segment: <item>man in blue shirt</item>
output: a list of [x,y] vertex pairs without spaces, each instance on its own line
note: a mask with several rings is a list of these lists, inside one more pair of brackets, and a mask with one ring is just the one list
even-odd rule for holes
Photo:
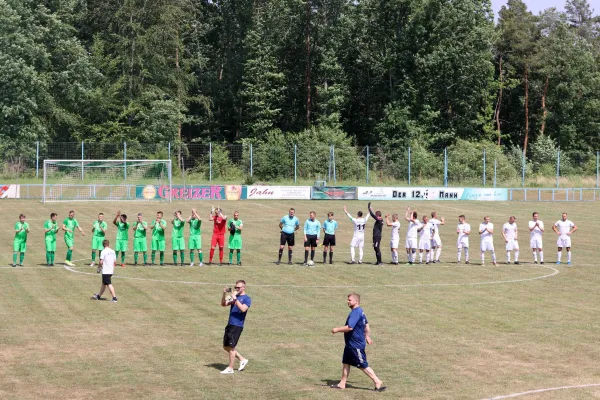
[[279,226],[281,230],[280,246],[277,265],[279,265],[281,261],[283,250],[286,244],[288,245],[288,264],[291,265],[293,247],[295,243],[295,237],[294,235],[295,231],[299,229],[299,221],[297,217],[295,217],[295,208],[290,208],[288,216],[284,216],[280,221]]
[[318,245],[319,237],[320,239],[321,224],[316,218],[316,212],[312,210],[309,214],[309,218],[305,221],[304,228],[304,241],[305,251],[304,266],[308,266],[308,253],[310,248],[311,261],[313,262],[310,264],[314,265],[314,259],[315,249]]
[[[238,371],[243,371],[249,360],[245,358],[235,349],[242,333],[247,312],[251,304],[251,298],[245,292],[246,284],[244,280],[238,280],[233,291],[227,287],[224,288],[221,304],[223,307],[230,306],[230,311],[228,325],[226,326],[223,341],[223,348],[229,355],[229,364],[227,368],[220,373],[223,374],[234,374],[233,368],[236,357],[240,360]],[[229,299],[227,295],[231,294]]]
[[335,233],[338,227],[338,223],[333,219],[334,215],[333,211],[328,213],[328,218],[323,224],[324,237],[323,244],[324,248],[323,253],[323,263],[326,263],[328,248],[329,250],[329,264],[333,264],[332,260],[334,248],[336,244]]
[[345,389],[347,380],[351,366],[355,366],[364,372],[375,384],[375,391],[381,392],[387,389],[376,375],[374,371],[368,366],[365,350],[366,344],[374,343],[370,337],[370,328],[365,314],[360,306],[360,295],[356,293],[348,294],[347,303],[351,310],[344,327],[336,327],[331,330],[333,334],[340,332],[344,332],[345,346],[342,362],[343,364],[342,378],[338,384],[330,387],[337,389]]

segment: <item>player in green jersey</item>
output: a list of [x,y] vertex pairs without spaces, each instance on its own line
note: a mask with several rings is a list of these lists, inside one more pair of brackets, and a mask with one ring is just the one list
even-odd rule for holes
[[62,228],[64,232],[65,230],[64,237],[65,243],[67,247],[67,251],[65,264],[69,266],[75,266],[75,264],[71,262],[74,243],[74,231],[76,228],[81,232],[82,236],[85,236],[84,232],[80,226],[75,218],[75,211],[70,210],[67,217],[63,222]]
[[98,257],[100,257],[101,252],[104,248],[103,243],[105,236],[107,228],[107,224],[104,220],[104,214],[99,212],[97,221],[93,222],[92,233],[92,250],[91,255],[92,261],[90,267],[95,267],[96,251],[98,252]]
[[190,230],[190,235],[188,243],[188,246],[190,250],[190,259],[191,261],[190,266],[193,267],[194,263],[195,251],[199,252],[198,253],[199,259],[199,266],[203,266],[203,256],[201,247],[202,243],[201,238],[201,227],[202,221],[197,213],[197,209],[192,209],[192,213],[190,217],[185,221],[189,224]]
[[121,213],[118,211],[113,221],[113,223],[117,228],[116,242],[115,251],[118,259],[119,251],[121,254],[121,267],[125,267],[125,257],[128,250],[128,236],[130,225],[127,221],[127,215]]
[[167,222],[161,218],[163,218],[163,211],[158,211],[156,217],[151,226],[152,230],[152,242],[151,246],[152,254],[151,252],[152,265],[155,265],[155,252],[158,251],[160,252],[160,265],[164,265],[164,253],[166,248],[165,237],[165,233],[167,226]]
[[144,265],[147,265],[147,245],[146,236],[148,228],[147,222],[143,221],[142,217],[143,217],[142,213],[137,213],[137,221],[133,225],[132,229],[134,233],[134,265],[138,265],[138,261],[139,253],[143,253],[143,257]]
[[13,245],[13,262],[12,267],[16,267],[17,258],[20,254],[20,261],[19,265],[22,267],[25,256],[27,244],[27,236],[30,230],[29,225],[25,220],[25,215],[20,213],[19,217],[19,221],[15,225],[15,235]]
[[237,265],[242,265],[241,262],[242,237],[241,234],[243,226],[243,222],[239,218],[239,212],[235,211],[233,215],[233,220],[230,222],[229,227],[230,234],[228,243],[229,251],[229,265],[233,264],[232,263],[233,253],[236,249]]
[[177,265],[177,252],[180,251],[181,261],[181,266],[185,265],[184,264],[184,253],[185,249],[184,230],[185,221],[181,215],[181,211],[176,211],[174,214],[175,217],[172,221],[173,228],[172,239],[173,261],[174,265]]
[[46,254],[46,258],[47,266],[49,267],[54,265],[54,260],[56,248],[56,235],[59,229],[57,222],[57,213],[50,213],[50,219],[45,222],[44,227],[45,238]]

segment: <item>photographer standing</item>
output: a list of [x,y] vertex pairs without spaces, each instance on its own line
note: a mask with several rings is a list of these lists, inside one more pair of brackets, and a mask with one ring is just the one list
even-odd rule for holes
[[[236,356],[240,361],[238,371],[242,371],[246,367],[248,360],[241,355],[236,349],[237,343],[242,333],[247,311],[251,305],[251,298],[245,292],[246,284],[244,280],[237,280],[233,291],[229,288],[225,286],[221,302],[222,307],[230,306],[230,313],[228,323],[225,329],[223,341],[223,348],[229,355],[229,364],[227,368],[220,373],[223,374],[234,374],[234,364]],[[231,299],[227,300],[227,293],[231,293]]]

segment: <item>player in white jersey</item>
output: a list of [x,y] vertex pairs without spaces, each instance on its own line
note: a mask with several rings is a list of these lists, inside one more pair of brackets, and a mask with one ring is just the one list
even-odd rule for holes
[[534,265],[538,263],[538,254],[539,252],[540,264],[544,264],[543,254],[543,250],[542,235],[544,232],[544,226],[543,222],[539,220],[539,215],[536,211],[532,215],[533,220],[529,221],[530,241],[530,248],[532,249],[534,261]]
[[432,252],[430,252],[431,246],[431,242],[432,234],[434,231],[434,225],[430,224],[427,216],[423,216],[423,220],[418,229],[419,234],[420,232],[419,241],[419,263],[422,263],[423,255],[424,250],[426,254],[426,264],[428,264],[433,257],[431,258]]
[[481,240],[481,244],[480,248],[481,254],[481,265],[484,266],[484,257],[485,251],[491,251],[492,255],[492,261],[493,265],[497,265],[496,258],[493,241],[493,235],[492,237],[494,227],[490,220],[489,216],[485,216],[483,220],[484,222],[480,224],[479,228],[479,232]]
[[458,237],[457,244],[458,252],[457,256],[458,262],[460,264],[462,251],[464,248],[465,256],[465,263],[469,265],[469,237],[471,229],[470,225],[465,220],[465,216],[460,214],[459,219],[459,223],[457,227],[457,233]]
[[369,217],[369,215],[363,218],[363,214],[361,210],[357,212],[357,218],[353,218],[348,212],[346,206],[344,206],[344,211],[353,223],[354,225],[354,234],[351,243],[351,262],[352,264],[356,263],[355,258],[355,248],[358,247],[359,249],[359,258],[358,263],[362,264],[364,244],[364,235],[366,223]]
[[571,235],[578,229],[576,225],[571,221],[567,217],[567,213],[562,213],[562,219],[556,222],[553,227],[554,232],[558,235],[557,243],[558,249],[557,260],[556,264],[561,264],[562,248],[565,247],[567,251],[567,264],[570,265],[571,263]]
[[502,231],[502,235],[504,239],[506,244],[506,248],[507,264],[510,264],[510,257],[511,251],[514,251],[515,260],[514,264],[519,264],[518,258],[519,256],[519,246],[517,241],[518,237],[518,230],[517,225],[515,221],[517,219],[513,216],[510,216],[508,221],[503,226]]
[[413,264],[416,259],[416,254],[418,247],[418,230],[420,223],[417,218],[418,216],[416,210],[411,210],[409,206],[405,213],[405,219],[408,223],[408,229],[406,235],[406,239],[405,246],[408,260],[408,264]]
[[390,244],[392,260],[392,264],[397,265],[399,260],[398,259],[399,232],[400,227],[401,225],[398,219],[398,214],[392,214],[392,222],[390,223],[388,214],[385,215],[386,221],[386,225],[391,227],[391,237]]
[[437,218],[437,211],[432,211],[431,214],[431,218],[429,221],[430,224],[434,226],[435,230],[434,234],[432,236],[432,244],[431,242],[432,248],[432,263],[440,263],[440,257],[441,253],[442,245],[441,239],[439,233],[439,225],[445,225],[445,221],[444,217]]

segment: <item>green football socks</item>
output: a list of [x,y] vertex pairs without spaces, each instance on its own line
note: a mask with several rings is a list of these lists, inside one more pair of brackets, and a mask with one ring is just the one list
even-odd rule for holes
[[173,260],[174,264],[177,264],[177,259],[178,261],[177,255],[177,251],[173,251]]
[[13,264],[16,264],[18,255],[19,254],[15,252],[14,254],[13,252]]
[[66,259],[67,261],[71,261],[72,255],[72,250],[69,249],[67,252]]
[[95,250],[92,250],[91,256],[92,260],[92,262],[95,262],[96,258],[96,254]]
[[237,263],[240,264],[241,262],[241,250],[237,250],[236,257],[237,255]]
[[183,264],[185,262],[184,259],[184,250],[181,250],[180,253],[181,263]]
[[134,263],[137,264],[138,262],[138,252],[134,252]]
[[20,255],[20,263],[22,266],[25,257],[25,253],[23,252],[21,252]]

